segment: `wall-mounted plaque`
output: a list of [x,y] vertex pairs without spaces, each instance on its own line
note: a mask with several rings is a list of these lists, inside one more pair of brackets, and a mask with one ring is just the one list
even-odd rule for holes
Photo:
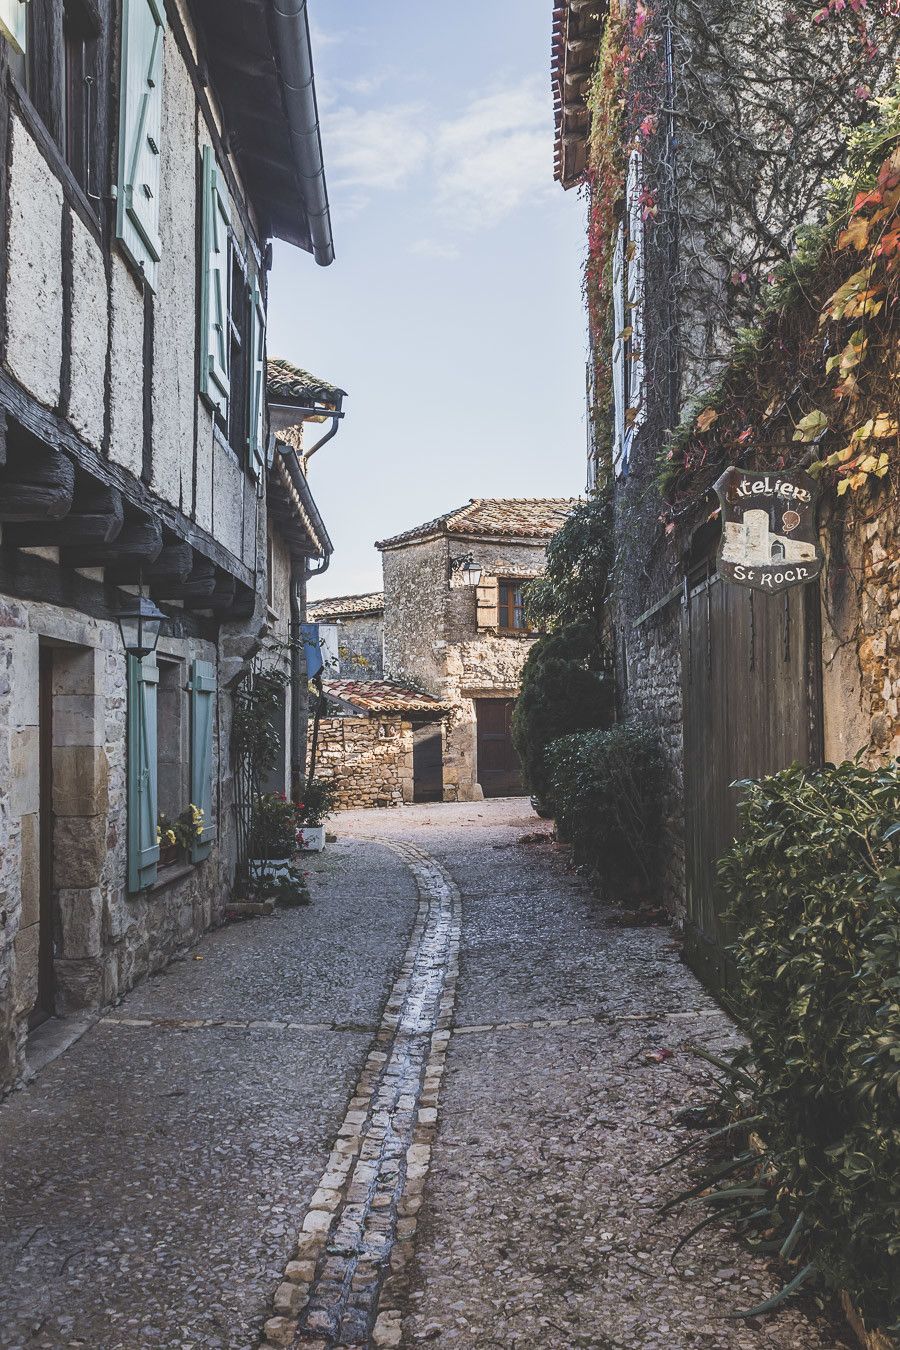
[[803,471],[754,473],[731,467],[724,472],[715,485],[722,507],[722,538],[718,554],[718,571],[723,580],[765,591],[774,592],[816,580],[823,566],[816,524],[817,483]]

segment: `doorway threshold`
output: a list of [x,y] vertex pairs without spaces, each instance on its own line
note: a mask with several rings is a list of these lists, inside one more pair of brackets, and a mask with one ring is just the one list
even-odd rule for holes
[[26,1081],[30,1081],[48,1065],[58,1058],[87,1032],[97,1019],[96,1014],[61,1018],[51,1017],[39,1025],[28,1037],[26,1045]]

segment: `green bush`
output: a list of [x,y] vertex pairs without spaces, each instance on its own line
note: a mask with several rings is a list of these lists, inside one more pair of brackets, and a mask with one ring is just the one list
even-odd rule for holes
[[591,628],[587,625],[570,625],[560,630],[544,635],[533,646],[524,665],[520,693],[514,709],[512,735],[522,766],[525,783],[541,810],[553,811],[554,805],[545,757],[547,745],[571,733],[609,725],[613,715],[614,695],[612,675],[600,668],[601,658]]
[[854,761],[812,772],[796,766],[744,787],[741,837],[720,864],[720,881],[729,895],[740,936],[734,948],[742,1013],[749,1037],[757,1084],[753,1104],[780,1192],[802,1218],[808,1260],[831,1286],[848,1290],[871,1325],[900,1332],[900,865],[900,766],[871,770]]
[[646,894],[654,887],[659,831],[659,820],[664,774],[664,761],[656,734],[625,722],[604,731],[586,731],[553,742],[546,751],[550,787],[560,835],[572,844],[576,859],[589,867],[606,888],[639,888]]

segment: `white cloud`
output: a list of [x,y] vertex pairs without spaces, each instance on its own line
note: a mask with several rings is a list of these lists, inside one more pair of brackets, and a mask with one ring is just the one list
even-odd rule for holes
[[460,250],[458,246],[452,243],[438,239],[422,238],[413,243],[410,250],[413,254],[430,259],[444,261],[454,261],[460,257]]
[[468,229],[494,225],[527,201],[550,193],[552,186],[552,123],[548,98],[537,80],[474,99],[460,116],[443,124],[438,131],[433,159],[439,179],[436,196],[445,209],[452,205],[456,222]]
[[422,109],[411,105],[360,112],[350,107],[335,107],[323,124],[327,173],[337,186],[371,190],[393,190],[401,186],[422,164],[428,152],[429,138],[421,126]]

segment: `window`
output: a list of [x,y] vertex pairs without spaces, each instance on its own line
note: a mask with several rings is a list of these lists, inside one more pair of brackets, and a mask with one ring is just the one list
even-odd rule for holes
[[77,0],[65,0],[63,11],[64,86],[63,97],[63,151],[74,176],[86,193],[91,194],[94,190],[92,156],[94,128],[93,112],[96,98],[96,68],[98,49],[97,30],[86,10]]
[[644,338],[644,318],[643,289],[644,285],[642,175],[641,151],[632,151],[629,161],[623,216],[618,226],[613,259],[613,305],[614,309],[613,376],[614,413],[613,464],[617,476],[626,473],[634,433],[645,419]]
[[500,580],[498,591],[498,626],[501,631],[526,631],[528,626],[526,620],[523,593],[523,582],[513,580]]
[[13,71],[21,80],[25,80],[25,55],[27,48],[28,18],[28,0],[0,0],[0,36],[6,40],[11,50],[10,56]]
[[186,677],[183,662],[158,657],[159,681],[157,688],[157,779],[158,813],[174,821],[188,805],[189,795],[187,725],[188,721],[187,708]]
[[201,392],[214,410],[219,427],[246,468],[258,475],[264,462],[265,378],[265,313],[259,279],[250,247],[243,250],[232,223],[231,207],[212,146],[206,146],[203,155],[203,264],[200,329]]

